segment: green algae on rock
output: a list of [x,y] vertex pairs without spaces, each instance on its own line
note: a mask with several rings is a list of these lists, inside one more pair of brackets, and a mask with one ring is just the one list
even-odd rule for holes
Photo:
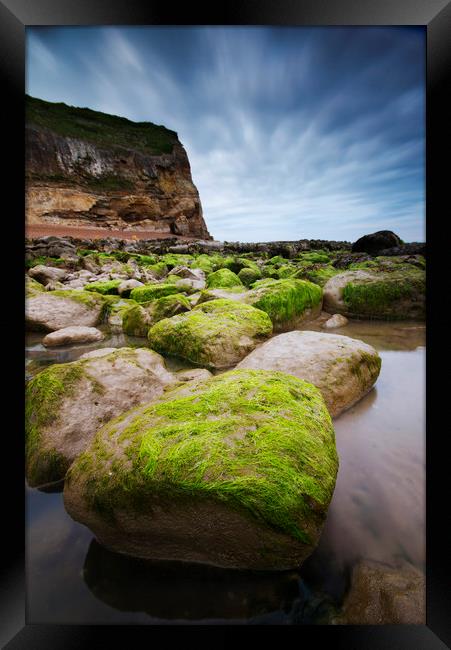
[[87,291],[92,291],[97,292],[104,295],[117,295],[119,285],[124,281],[119,279],[119,280],[100,281],[87,284],[84,288]]
[[330,310],[352,317],[396,320],[421,319],[425,317],[425,271],[409,264],[409,267],[377,272],[372,269],[348,271],[335,276],[328,281],[324,288],[324,306],[326,310]]
[[169,390],[155,402],[129,411],[100,429],[91,445],[73,464],[67,477],[64,494],[65,506],[72,518],[90,527],[100,542],[115,551],[146,558],[200,562],[229,568],[282,569],[300,566],[317,544],[334,489],[338,465],[333,426],[321,394],[314,386],[284,373],[266,371],[243,370],[227,372],[197,384]]
[[27,298],[31,297],[46,291],[43,285],[37,281],[25,274],[25,294]]
[[124,312],[122,323],[123,330],[126,334],[134,336],[146,336],[150,327],[165,318],[169,318],[183,312],[191,310],[191,306],[187,298],[182,293],[162,297],[149,303],[144,303],[140,305],[136,305]]
[[139,303],[149,302],[156,299],[173,294],[180,293],[180,289],[174,285],[168,284],[150,284],[139,287],[132,290],[129,297]]
[[103,318],[107,306],[106,297],[98,293],[71,289],[40,292],[36,291],[34,295],[29,297],[26,303],[26,326],[28,330],[45,331],[53,331],[74,325],[78,325],[91,327],[97,325]]
[[199,365],[214,368],[227,368],[238,362],[272,333],[272,324],[266,313],[249,305],[226,299],[217,299],[197,305],[192,311],[160,321],[149,330],[148,337],[151,347],[159,352],[183,358]]
[[63,479],[70,464],[92,439],[97,429],[110,419],[136,405],[147,401],[163,393],[164,387],[175,381],[173,375],[166,370],[161,356],[155,352],[144,348],[120,348],[103,356],[80,359],[69,363],[51,365],[31,379],[26,388],[26,454],[27,478],[31,486],[37,486]]
[[278,280],[270,279],[259,281],[253,285],[253,289],[246,294],[245,302],[267,313],[270,317],[275,331],[284,331],[292,329],[305,320],[316,317],[321,312],[322,298],[322,288],[310,282],[291,278]]
[[379,375],[381,366],[381,358],[373,347],[359,340],[346,336],[310,331],[290,331],[273,337],[254,350],[238,364],[237,369],[261,369],[282,371],[314,384],[321,392],[332,417],[336,417],[342,412],[352,406],[371,390]]
[[243,284],[248,287],[253,283],[262,277],[261,271],[257,267],[257,269],[246,267],[239,271],[238,276]]
[[239,277],[235,273],[225,267],[214,272],[209,274],[207,280],[207,288],[222,288],[242,286],[242,282]]

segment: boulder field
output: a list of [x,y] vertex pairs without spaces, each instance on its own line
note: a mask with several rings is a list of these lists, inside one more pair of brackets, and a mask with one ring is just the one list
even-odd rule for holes
[[[40,255],[27,262],[26,289],[26,327],[41,332],[47,349],[90,343],[91,349],[73,362],[52,364],[28,381],[26,401],[26,467],[29,486],[41,486],[65,479],[64,498],[69,515],[88,526],[107,548],[137,557],[201,562],[228,568],[283,569],[300,566],[317,544],[334,489],[338,464],[332,420],[369,392],[379,376],[382,361],[373,347],[345,335],[347,318],[390,319],[424,318],[425,286],[425,258],[419,254],[377,256],[335,247],[304,250],[288,245],[235,252],[186,246],[143,252],[58,247],[53,240],[42,251],[61,251],[62,258]],[[319,316],[323,307],[332,317],[322,323],[323,331],[308,331],[309,323]],[[116,348],[118,335],[122,345],[139,346]]]

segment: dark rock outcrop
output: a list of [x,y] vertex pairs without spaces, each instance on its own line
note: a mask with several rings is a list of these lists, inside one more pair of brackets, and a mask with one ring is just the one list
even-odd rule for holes
[[151,123],[134,123],[124,118],[27,97],[26,110],[26,215],[28,224],[65,224],[70,226],[93,225],[135,228],[175,235],[211,239],[203,219],[200,198],[192,180],[188,157],[175,132]]
[[402,246],[402,241],[394,232],[385,230],[366,235],[358,239],[352,246],[352,252],[364,252],[373,255],[380,255],[382,250],[395,247]]

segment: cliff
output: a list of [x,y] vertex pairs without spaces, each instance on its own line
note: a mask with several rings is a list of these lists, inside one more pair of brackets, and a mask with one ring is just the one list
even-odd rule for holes
[[200,198],[192,179],[187,155],[175,132],[148,122],[135,123],[124,118],[81,108],[70,107],[62,103],[52,103],[26,96],[26,212],[27,224],[66,224],[70,226],[108,226],[118,229],[124,228],[207,239],[211,239],[203,219]]

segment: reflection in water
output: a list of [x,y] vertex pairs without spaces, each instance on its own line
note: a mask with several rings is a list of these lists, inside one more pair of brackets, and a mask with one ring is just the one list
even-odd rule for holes
[[[27,538],[28,618],[30,623],[98,623],[225,622],[285,624],[328,623],[348,590],[351,569],[359,559],[370,559],[396,566],[406,561],[423,570],[425,561],[425,372],[424,324],[412,323],[393,324],[359,321],[333,332],[360,338],[379,349],[382,360],[382,369],[375,388],[362,400],[334,421],[340,464],[335,491],[319,546],[298,572],[259,573],[226,571],[209,567],[142,561],[113,553],[99,546],[87,528],[71,520],[65,511],[61,493],[27,489]],[[80,350],[40,350],[53,362],[62,360],[60,354],[81,354],[95,345]],[[130,344],[124,337],[117,337],[118,346]],[[114,347],[111,338],[103,345]]]
[[295,600],[301,597],[298,575],[294,571],[277,573],[269,572],[232,571],[203,565],[172,562],[158,562],[134,558],[109,551],[93,540],[89,547],[84,566],[83,578],[94,595],[114,608],[125,611],[144,611],[155,617],[166,619],[247,619],[274,611],[289,612]]

